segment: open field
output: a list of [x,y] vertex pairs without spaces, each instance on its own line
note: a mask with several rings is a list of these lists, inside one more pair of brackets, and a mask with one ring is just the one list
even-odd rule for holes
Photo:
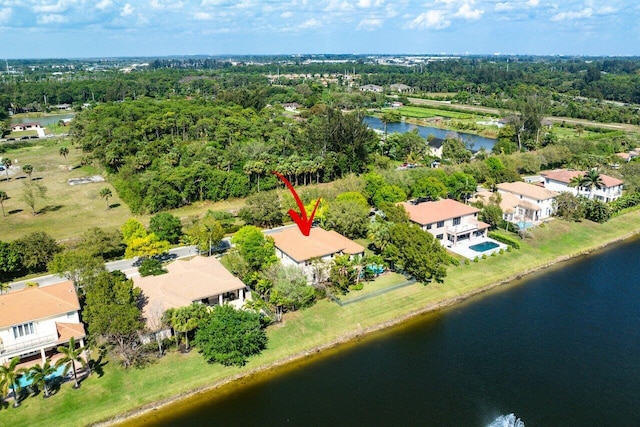
[[408,107],[403,107],[396,109],[402,116],[414,118],[421,118],[442,117],[458,119],[467,119],[472,118],[472,114],[458,112],[439,109],[419,107],[410,106]]
[[613,219],[602,225],[589,222],[572,223],[556,220],[533,231],[534,238],[523,241],[523,248],[473,263],[449,268],[445,283],[424,285],[418,283],[372,298],[342,307],[325,299],[309,309],[285,315],[283,322],[268,328],[269,348],[241,368],[225,368],[219,365],[207,365],[195,350],[187,355],[172,353],[143,369],[134,369],[126,373],[112,361],[105,365],[103,377],[95,375],[84,382],[81,390],[74,390],[66,383],[58,394],[47,400],[37,397],[27,398],[20,409],[9,408],[0,410],[0,424],[16,426],[84,425],[111,418],[145,405],[151,405],[194,390],[212,387],[293,360],[310,357],[339,343],[352,341],[366,333],[394,324],[419,314],[452,305],[478,293],[554,263],[595,250],[606,244],[634,234],[640,230],[640,210]]

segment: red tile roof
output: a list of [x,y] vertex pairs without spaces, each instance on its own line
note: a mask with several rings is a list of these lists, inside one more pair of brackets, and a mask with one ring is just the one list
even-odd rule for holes
[[412,221],[421,225],[425,225],[460,217],[472,215],[480,211],[478,209],[451,199],[441,199],[443,200],[424,202],[416,205],[406,202],[399,204],[404,207]]
[[535,200],[546,200],[554,198],[559,195],[556,192],[534,185],[523,182],[514,182],[510,183],[503,183],[497,184],[497,188],[499,189],[513,194],[522,195]]
[[[542,176],[549,179],[567,184],[569,184],[572,178],[582,176],[584,176],[586,172],[582,171],[562,169],[557,170],[542,172],[541,175]],[[601,178],[605,187],[613,187],[618,186],[623,184],[623,181],[609,176],[608,175],[600,174],[600,178]]]
[[364,252],[364,247],[342,235],[332,230],[328,231],[318,227],[311,228],[309,236],[304,236],[297,227],[291,227],[270,235],[274,239],[276,248],[283,252],[293,259],[297,262],[302,262],[314,258],[343,253],[351,255],[360,254]]
[[10,292],[0,296],[0,328],[5,328],[10,326],[55,316],[70,312],[77,311],[80,309],[79,303],[74,285],[70,280],[62,283],[41,287],[27,288]]

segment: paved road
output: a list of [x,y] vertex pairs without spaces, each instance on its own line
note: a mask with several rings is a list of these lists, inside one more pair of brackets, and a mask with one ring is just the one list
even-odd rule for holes
[[[11,290],[16,290],[24,288],[27,282],[37,282],[41,286],[46,286],[66,281],[67,279],[58,275],[46,275],[38,277],[14,282],[10,283]],[[122,259],[105,263],[105,266],[108,271],[120,270],[128,276],[126,277],[132,277],[138,275],[137,267],[133,265],[136,259]],[[196,246],[184,246],[169,250],[169,259],[178,259],[192,256],[197,254]]]

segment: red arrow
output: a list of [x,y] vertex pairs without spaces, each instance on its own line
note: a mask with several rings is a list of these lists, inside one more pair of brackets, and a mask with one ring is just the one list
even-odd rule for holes
[[299,209],[300,209],[300,213],[292,209],[291,208],[288,212],[291,218],[297,225],[302,234],[306,236],[309,236],[313,220],[315,214],[321,199],[319,197],[312,212],[310,217],[307,217],[306,210],[300,198],[292,185],[283,175],[276,171],[272,171],[279,179],[283,181],[290,191],[295,199]]

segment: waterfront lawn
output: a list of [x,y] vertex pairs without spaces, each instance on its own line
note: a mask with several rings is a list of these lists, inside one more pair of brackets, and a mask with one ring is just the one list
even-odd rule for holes
[[[569,223],[558,220],[532,230],[533,238],[524,240],[522,248],[457,267],[450,267],[444,283],[416,284],[398,289],[382,295],[342,307],[327,300],[319,301],[314,307],[285,315],[283,322],[268,327],[269,346],[261,355],[251,358],[247,366],[240,368],[226,368],[219,365],[208,365],[195,350],[187,355],[172,353],[143,369],[122,370],[113,361],[104,366],[104,377],[95,375],[84,382],[81,390],[73,390],[69,383],[63,385],[61,391],[50,399],[45,400],[38,396],[26,399],[20,408],[0,409],[0,424],[16,426],[83,425],[110,418],[138,407],[206,386],[211,386],[294,357],[311,356],[318,353],[317,348],[331,348],[333,342],[353,340],[382,325],[392,325],[417,314],[451,305],[493,284],[504,282],[548,265],[561,258],[573,256],[596,249],[605,244],[633,234],[640,230],[640,210],[611,219],[607,224],[598,224],[587,221],[580,223]],[[345,347],[337,346],[336,352]]]
[[395,110],[399,112],[402,116],[414,118],[420,118],[443,117],[457,119],[468,119],[472,117],[472,114],[454,111],[444,110],[425,107],[411,106],[409,107],[402,107]]

